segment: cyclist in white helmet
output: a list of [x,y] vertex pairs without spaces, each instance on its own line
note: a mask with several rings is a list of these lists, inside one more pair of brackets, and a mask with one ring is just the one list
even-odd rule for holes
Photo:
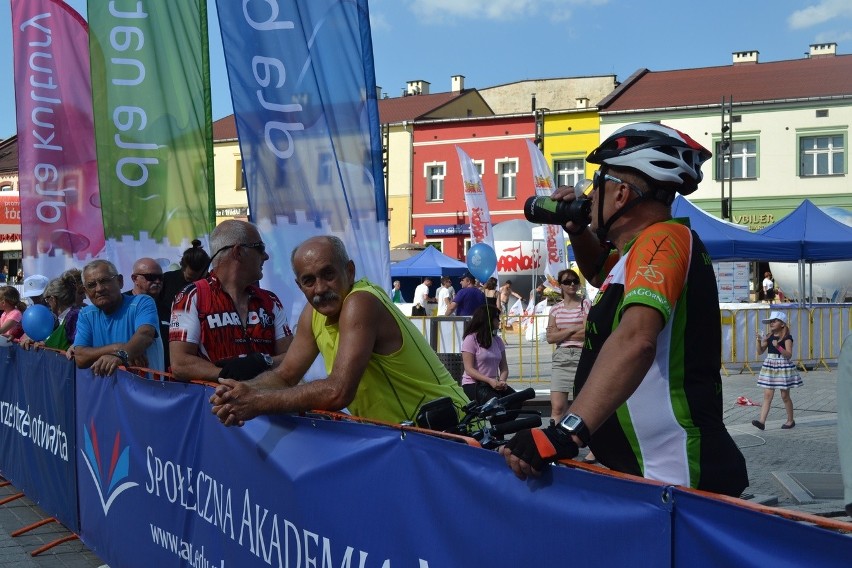
[[[579,266],[585,277],[600,290],[587,317],[586,338],[575,380],[575,399],[567,416],[549,428],[519,432],[501,451],[509,465],[520,478],[538,474],[547,462],[576,456],[580,446],[588,445],[602,464],[615,470],[665,482],[738,497],[749,483],[744,459],[722,422],[721,347],[720,313],[714,271],[704,245],[684,220],[672,220],[670,207],[676,193],[687,195],[695,191],[702,179],[701,166],[712,154],[684,133],[656,123],[636,123],[617,130],[586,158],[589,163],[601,164],[593,179],[591,217],[587,226],[568,221],[565,226]],[[561,188],[553,196],[566,201],[576,199],[573,188]]]

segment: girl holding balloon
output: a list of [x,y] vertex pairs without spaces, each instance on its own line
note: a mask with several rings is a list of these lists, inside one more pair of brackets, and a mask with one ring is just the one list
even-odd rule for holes
[[67,350],[73,343],[75,337],[77,320],[80,308],[76,306],[78,288],[74,274],[67,272],[61,276],[51,281],[45,289],[43,296],[49,311],[42,306],[32,306],[26,311],[23,324],[26,334],[21,340],[21,346],[27,349],[31,347],[48,347],[60,350]]
[[0,289],[0,310],[2,310],[2,314],[0,314],[0,335],[10,340],[15,340],[20,338],[24,332],[21,323],[23,315],[26,305],[21,302],[19,291],[15,288],[10,286],[2,286]]

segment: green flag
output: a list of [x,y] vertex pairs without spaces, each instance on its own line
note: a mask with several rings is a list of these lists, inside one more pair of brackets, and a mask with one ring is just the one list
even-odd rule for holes
[[202,0],[150,0],[143,3],[135,0],[118,0],[107,4],[99,0],[89,0],[90,49],[94,114],[101,202],[108,255],[125,268],[139,256],[156,256],[174,259],[192,238],[206,238],[215,224],[212,136],[206,2]]

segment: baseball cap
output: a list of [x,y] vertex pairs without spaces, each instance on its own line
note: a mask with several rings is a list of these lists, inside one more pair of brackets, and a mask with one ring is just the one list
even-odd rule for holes
[[760,321],[764,324],[770,323],[770,321],[776,319],[782,321],[785,325],[788,323],[786,315],[780,311],[771,311],[769,317]]
[[43,294],[50,280],[45,276],[36,274],[24,278],[22,296],[25,297],[32,297],[39,296]]

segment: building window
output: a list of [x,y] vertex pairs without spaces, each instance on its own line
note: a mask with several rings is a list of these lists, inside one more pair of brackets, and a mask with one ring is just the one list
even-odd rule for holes
[[716,168],[716,180],[728,179],[729,171],[732,171],[732,179],[757,179],[757,140],[751,139],[749,140],[734,140],[732,143],[730,162],[726,161],[723,155],[721,142],[716,142],[716,150],[715,154],[717,159]]
[[518,166],[517,159],[507,159],[496,161],[496,173],[498,177],[498,198],[505,199],[515,198],[516,194],[516,179]]
[[245,172],[242,166],[242,160],[238,159],[236,162],[236,191],[246,191],[246,179]]
[[554,170],[556,174],[556,183],[557,187],[564,186],[576,186],[579,181],[585,178],[584,159],[573,159],[571,160],[558,160],[554,161]]
[[844,174],[844,135],[823,135],[821,136],[801,136],[800,141],[800,160],[801,166],[800,175],[804,177],[809,176],[840,175]]
[[435,248],[439,251],[442,251],[443,245],[443,240],[424,240],[423,243],[426,246],[431,246]]
[[485,164],[485,160],[472,160],[473,163],[480,176],[481,179],[484,174]]
[[13,185],[9,182],[4,182],[0,183],[0,192],[11,191],[15,190],[14,189]]
[[426,191],[426,201],[443,201],[444,191],[445,163],[431,163],[425,165]]

